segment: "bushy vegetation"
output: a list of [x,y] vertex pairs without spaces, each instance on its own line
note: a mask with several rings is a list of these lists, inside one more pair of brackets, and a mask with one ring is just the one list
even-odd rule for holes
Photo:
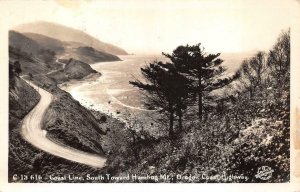
[[[272,49],[266,54],[259,53],[250,60],[250,64],[256,61],[262,65],[263,71],[253,66],[255,73],[250,77],[256,80],[256,90],[247,85],[245,90],[241,95],[239,101],[243,103],[238,105],[237,110],[252,113],[252,123],[244,129],[240,131],[240,135],[232,144],[234,151],[232,154],[230,164],[228,164],[229,170],[238,172],[242,171],[250,176],[252,182],[260,182],[262,181],[254,176],[258,166],[269,166],[274,170],[272,177],[268,182],[287,182],[289,179],[289,159],[290,153],[289,149],[290,137],[289,109],[290,99],[289,81],[290,75],[290,40],[289,31],[283,32]],[[251,91],[250,97],[245,96]]]
[[[151,130],[135,131],[129,128],[128,132],[134,132],[127,135],[127,144],[122,153],[116,154],[118,160],[114,159],[108,165],[123,164],[123,169],[113,169],[115,174],[120,175],[128,173],[157,175],[167,173],[175,178],[176,174],[197,176],[201,179],[191,181],[187,180],[183,182],[289,182],[289,107],[290,41],[289,31],[284,31],[280,36],[272,49],[268,52],[259,52],[251,57],[244,60],[239,70],[232,77],[224,76],[225,68],[217,68],[222,61],[216,58],[221,54],[206,54],[202,52],[199,44],[194,46],[180,46],[171,54],[164,54],[172,61],[165,63],[154,61],[141,70],[145,80],[137,80],[130,83],[146,92],[146,104],[153,106],[164,114],[167,114],[169,134],[159,138],[152,137]],[[258,169],[263,166],[269,166],[273,172],[269,180],[263,180],[257,177]],[[214,177],[219,174],[244,176],[248,179],[230,178],[203,179],[203,175]],[[210,69],[209,75],[199,75],[193,66],[203,69]],[[219,90],[223,93],[215,95],[210,90]],[[148,182],[169,182],[167,181],[150,179]],[[166,129],[163,124],[157,129]],[[173,124],[173,120],[183,122]],[[181,110],[185,112],[181,114],[177,112]],[[198,95],[198,101],[194,98]],[[146,182],[136,180],[135,182]]]

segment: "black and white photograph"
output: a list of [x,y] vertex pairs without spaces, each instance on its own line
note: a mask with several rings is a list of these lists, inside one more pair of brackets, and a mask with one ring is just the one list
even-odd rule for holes
[[299,1],[220,0],[156,1],[61,0],[3,1],[7,4],[14,4],[13,19],[7,21],[9,28],[7,32],[7,62],[1,64],[7,66],[8,89],[8,127],[1,127],[8,130],[8,183],[289,183],[293,173],[291,169],[290,105],[291,85],[291,49],[292,20]]

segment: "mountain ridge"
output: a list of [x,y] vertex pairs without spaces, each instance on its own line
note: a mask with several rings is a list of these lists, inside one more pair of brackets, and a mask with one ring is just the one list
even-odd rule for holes
[[42,21],[38,21],[38,22],[29,23],[20,25],[16,27],[13,29],[22,33],[35,33],[39,34],[60,40],[61,41],[71,41],[81,43],[87,45],[85,46],[93,47],[100,51],[101,51],[115,55],[127,55],[128,53],[124,50],[121,48],[111,44],[104,42],[101,41],[91,35],[90,35],[83,31],[62,25],[60,24]]
[[30,55],[37,57],[44,61],[50,61],[48,62],[53,63],[55,57],[58,58],[63,58],[68,59],[73,58],[77,60],[80,60],[86,63],[90,64],[99,62],[118,61],[120,60],[120,58],[112,54],[107,53],[85,45],[81,43],[73,42],[60,41],[60,40],[43,35],[34,33],[22,33],[15,31],[11,30],[9,33],[9,46],[19,49],[21,52],[25,52]]

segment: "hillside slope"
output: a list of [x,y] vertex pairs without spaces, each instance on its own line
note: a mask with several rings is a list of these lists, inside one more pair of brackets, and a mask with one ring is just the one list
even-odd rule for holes
[[39,94],[31,87],[24,81],[20,78],[14,76],[9,79],[14,82],[14,86],[11,86],[9,90],[9,127],[12,128],[16,127],[17,125],[22,119],[38,102],[40,98]]
[[70,53],[74,59],[76,59],[90,64],[98,62],[117,61],[121,60],[120,58],[114,55],[103,52],[98,51],[91,47],[79,47],[74,50],[74,51]]
[[48,49],[50,48],[46,45],[42,45],[40,44],[36,41],[18,32],[14,31],[9,31],[9,57],[14,59],[15,60],[20,60],[26,58],[28,58],[26,60],[31,62],[20,62],[22,66],[20,67],[28,69],[26,72],[31,72],[29,71],[35,72],[44,73],[61,66],[61,65],[55,62],[55,58],[56,54],[54,50]]
[[45,48],[51,49],[52,50],[56,52],[56,53],[60,53],[64,51],[65,50],[63,42],[58,40],[54,38],[48,37],[40,34],[32,33],[23,33],[23,35],[33,40]]
[[109,44],[101,41],[82,31],[54,23],[46,22],[40,21],[42,22],[37,22],[26,24],[20,25],[14,29],[23,33],[37,33],[43,35],[63,41],[68,41],[81,43],[87,46],[92,47],[93,47],[98,50],[101,51],[115,55],[123,55],[127,54],[126,51],[114,45]]
[[13,47],[17,48],[29,54],[37,55],[42,48],[37,42],[32,39],[27,37],[24,35],[18,32],[14,31],[9,31],[9,45]]
[[51,69],[51,67],[55,67],[56,66],[48,65],[47,64],[36,57],[20,50],[20,49],[10,46],[9,49],[9,57],[10,63],[14,63],[18,61],[20,63],[21,69],[22,70],[21,74],[26,74],[26,75],[30,73],[34,75],[37,74],[46,73],[50,71]]
[[[120,58],[112,54],[107,53],[103,51],[100,51],[92,47],[88,47],[82,43],[74,42],[60,41],[60,40],[43,35],[34,33],[23,33],[11,32],[12,41],[12,46],[16,47],[22,50],[24,49],[23,42],[27,43],[29,46],[31,39],[36,45],[36,52],[39,54],[41,49],[54,51],[56,57],[61,58],[70,59],[68,58],[73,58],[84,62],[90,64],[99,62],[116,61],[120,60]],[[23,43],[20,45],[15,43],[16,40]],[[19,37],[14,37],[17,36]]]

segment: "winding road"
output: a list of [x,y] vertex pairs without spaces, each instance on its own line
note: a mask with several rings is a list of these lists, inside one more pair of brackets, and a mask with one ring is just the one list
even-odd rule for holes
[[44,115],[52,100],[53,96],[52,94],[28,81],[24,79],[27,83],[31,85],[34,89],[38,91],[41,96],[41,98],[39,102],[24,118],[22,122],[21,131],[22,135],[25,139],[27,141],[36,147],[44,151],[56,156],[93,167],[97,168],[101,168],[105,166],[106,158],[85,152],[66,146],[60,145],[52,141],[45,137],[45,132],[42,128],[42,124]]

